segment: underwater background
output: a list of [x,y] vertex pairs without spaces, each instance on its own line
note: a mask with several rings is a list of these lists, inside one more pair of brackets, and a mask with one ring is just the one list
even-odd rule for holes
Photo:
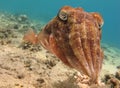
[[58,11],[62,6],[69,5],[75,7],[82,7],[85,11],[92,12],[98,12],[103,16],[104,20],[104,25],[102,29],[102,42],[108,43],[115,46],[120,48],[120,12],[119,8],[120,2],[119,0],[0,0],[0,12],[7,12],[17,14],[26,14],[33,19],[42,21],[46,23],[52,19],[56,15]]
[[[96,54],[99,59],[96,60],[95,64],[100,67],[101,71],[100,73],[96,71],[99,76],[98,80],[105,84],[106,85],[98,85],[100,86],[99,88],[120,88],[120,25],[119,27],[120,21],[120,11],[119,9],[120,5],[120,1],[118,0],[0,0],[0,88],[87,88],[98,88],[98,86],[93,84],[89,85],[86,82],[84,86],[84,76],[82,79],[80,76],[78,72],[80,71],[78,71],[73,68],[70,68],[63,63],[62,63],[60,59],[50,52],[42,47],[40,44],[31,44],[36,42],[36,36],[34,32],[38,33],[47,23],[57,15],[60,8],[66,5],[74,7],[81,7],[87,12],[97,12],[101,14],[104,20],[104,24],[102,28],[102,42],[101,40],[102,49],[104,53],[104,60],[101,54],[99,55],[102,57],[98,57],[99,53],[97,52]],[[70,57],[74,55],[74,57],[72,58],[67,58],[74,62],[72,63],[71,61],[70,65],[72,65],[76,66],[75,68],[78,68],[80,61],[76,59],[75,55],[71,54]],[[88,61],[87,59],[86,61],[84,57],[80,60],[84,62],[81,63],[87,63],[83,61],[91,62],[88,57]],[[85,65],[85,66],[80,67],[81,71],[89,65]],[[94,57],[90,57],[93,58],[92,62],[94,63],[95,59]],[[93,74],[91,78],[95,78]],[[30,39],[30,42],[25,39]],[[68,57],[65,52],[65,57]],[[90,50],[93,54],[94,56],[94,52]],[[78,64],[75,62],[79,62]],[[101,67],[100,65],[102,65],[102,69]],[[90,66],[94,65],[91,64]],[[85,79],[87,82],[86,78],[86,76]],[[56,50],[58,49],[53,49]],[[58,52],[57,50],[56,53]]]

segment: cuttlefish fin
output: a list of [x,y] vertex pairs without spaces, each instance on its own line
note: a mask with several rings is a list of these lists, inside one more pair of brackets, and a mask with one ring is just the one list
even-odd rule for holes
[[33,44],[37,44],[38,43],[38,39],[37,34],[36,35],[34,31],[31,27],[25,34],[23,38],[24,43],[25,42],[28,42]]

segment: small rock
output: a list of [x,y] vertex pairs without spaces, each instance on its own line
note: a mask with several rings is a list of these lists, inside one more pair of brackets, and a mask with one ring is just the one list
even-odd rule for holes
[[120,80],[120,71],[118,71],[117,73],[116,71],[115,77]]
[[20,74],[18,75],[17,76],[18,79],[23,79],[24,77],[24,75],[22,74]]
[[120,65],[119,65],[115,68],[120,69]]
[[24,62],[25,63],[25,67],[30,67],[31,65],[31,61],[29,60]]
[[114,77],[114,75],[112,74],[106,74],[105,77],[104,81],[106,82],[110,79]]
[[16,26],[15,24],[13,28],[15,29],[19,29],[19,27],[16,23]]
[[20,15],[18,18],[19,23],[20,22],[24,22],[28,19],[27,15]]
[[45,64],[48,66],[46,67],[50,69],[55,66],[56,64],[55,60],[47,60],[46,59]]
[[41,84],[45,82],[44,79],[40,78],[39,79],[38,77],[37,82],[41,83]]
[[17,84],[16,82],[15,86],[19,86],[18,82]]
[[119,80],[115,78],[111,78],[108,82],[108,84],[111,84],[111,88],[120,88],[120,81]]

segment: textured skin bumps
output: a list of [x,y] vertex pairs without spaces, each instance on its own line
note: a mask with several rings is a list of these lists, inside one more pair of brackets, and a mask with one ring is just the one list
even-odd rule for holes
[[46,49],[50,51],[54,54],[65,64],[70,67],[74,68],[83,74],[84,74],[90,77],[91,79],[91,83],[97,83],[101,68],[102,67],[103,57],[104,56],[100,45],[101,35],[101,28],[103,24],[103,20],[100,14],[95,12],[91,13],[86,12],[81,8],[73,8],[69,6],[63,6],[58,13],[58,15],[49,22],[38,35],[38,42],[40,42]]

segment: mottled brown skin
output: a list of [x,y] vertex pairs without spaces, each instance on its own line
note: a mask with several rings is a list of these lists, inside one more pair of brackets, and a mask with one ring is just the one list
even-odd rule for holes
[[99,13],[90,13],[86,12],[81,8],[73,8],[69,6],[65,6],[61,8],[57,16],[50,21],[38,35],[38,39],[39,41],[46,49],[50,51],[54,54],[60,59],[62,60],[62,62],[68,66],[76,69],[83,74],[84,74],[90,77],[90,84],[97,83],[98,81],[98,76],[99,76],[102,65],[103,59],[103,53],[100,45],[101,35],[101,27],[103,23],[103,20]]

